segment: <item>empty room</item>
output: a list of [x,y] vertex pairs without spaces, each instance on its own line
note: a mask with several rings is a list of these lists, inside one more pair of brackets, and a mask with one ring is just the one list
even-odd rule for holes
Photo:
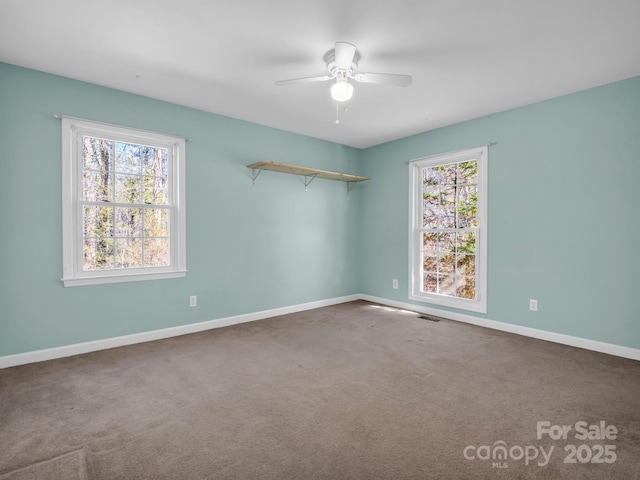
[[640,257],[637,246],[640,231],[640,4],[637,0],[477,1],[252,0],[0,1],[0,480],[363,479],[640,479]]

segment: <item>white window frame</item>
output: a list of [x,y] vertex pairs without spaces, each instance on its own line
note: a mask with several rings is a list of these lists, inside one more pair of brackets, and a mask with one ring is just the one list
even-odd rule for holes
[[[409,191],[409,299],[421,302],[459,309],[483,313],[487,313],[487,192],[488,146],[483,146],[475,148],[417,159],[410,162]],[[472,300],[427,292],[423,292],[423,272],[422,247],[423,219],[422,168],[461,162],[476,160],[478,167],[478,187],[477,219],[478,227],[476,239],[476,298]]]
[[[186,277],[185,163],[185,139],[177,137],[69,117],[62,117],[62,146],[63,244],[63,283],[65,287],[100,284]],[[85,135],[137,144],[143,144],[167,148],[169,155],[168,201],[170,213],[169,232],[169,265],[160,267],[148,267],[90,271],[83,271],[82,209],[80,202],[83,193],[82,174],[82,138]]]

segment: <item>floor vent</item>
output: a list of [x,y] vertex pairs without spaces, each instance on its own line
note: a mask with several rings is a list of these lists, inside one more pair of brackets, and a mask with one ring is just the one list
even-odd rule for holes
[[441,320],[438,318],[425,315],[421,315],[417,318],[434,322],[438,322]]

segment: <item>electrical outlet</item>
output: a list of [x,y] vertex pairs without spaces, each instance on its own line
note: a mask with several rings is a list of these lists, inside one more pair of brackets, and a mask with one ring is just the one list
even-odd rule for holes
[[538,309],[538,303],[537,299],[530,299],[529,304],[529,309],[532,311],[537,311]]
[[197,296],[194,295],[189,297],[189,306],[191,307],[193,307],[197,306]]
[[392,282],[393,289],[397,289],[399,288],[398,285],[398,281],[397,279],[393,279]]

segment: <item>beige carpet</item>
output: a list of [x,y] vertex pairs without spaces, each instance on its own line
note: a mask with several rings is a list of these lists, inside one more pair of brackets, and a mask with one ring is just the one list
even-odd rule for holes
[[[0,370],[0,479],[262,479],[535,479],[640,479],[640,363],[445,320],[435,324],[416,315],[359,301],[206,332],[64,359]],[[552,434],[562,431],[554,425],[568,425],[567,438],[552,439],[547,432],[537,439],[538,421]],[[581,438],[582,422],[594,437],[604,421],[607,438]]]
[[74,480],[87,480],[86,470],[83,451],[77,450],[46,460],[35,463],[0,476],[0,480],[57,480],[61,479]]

